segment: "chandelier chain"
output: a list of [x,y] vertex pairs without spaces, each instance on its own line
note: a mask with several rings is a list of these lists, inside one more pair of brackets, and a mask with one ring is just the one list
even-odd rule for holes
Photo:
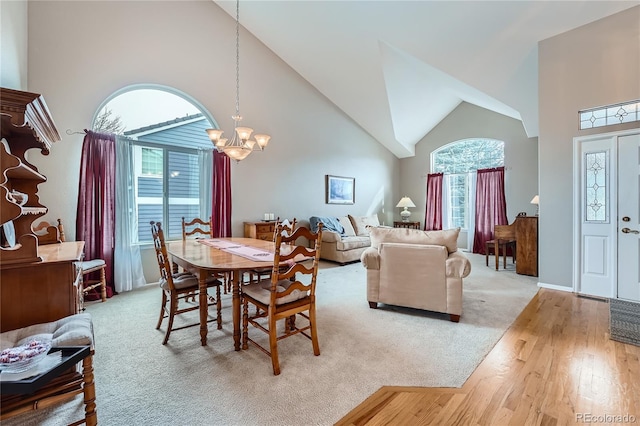
[[240,112],[239,89],[239,0],[237,0],[236,5],[236,117],[240,117]]

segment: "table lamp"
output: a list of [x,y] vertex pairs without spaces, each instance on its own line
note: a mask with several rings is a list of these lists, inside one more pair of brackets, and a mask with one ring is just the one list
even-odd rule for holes
[[416,207],[412,200],[408,197],[406,196],[402,198],[401,199],[396,206],[396,207],[401,208],[405,208],[400,213],[403,222],[408,222],[411,214],[409,210],[408,209],[409,207],[413,208]]
[[536,216],[540,215],[539,214],[539,195],[535,195],[531,201],[530,202],[531,204],[535,204],[536,206]]

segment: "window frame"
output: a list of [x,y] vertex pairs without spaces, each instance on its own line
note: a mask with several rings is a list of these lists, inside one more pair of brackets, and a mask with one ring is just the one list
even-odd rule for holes
[[[433,150],[430,155],[430,167],[431,173],[438,173],[442,172],[445,176],[457,176],[464,175],[464,196],[465,200],[464,219],[464,226],[461,226],[461,230],[468,230],[471,222],[469,215],[469,204],[472,199],[470,192],[472,184],[472,174],[478,170],[478,166],[477,162],[471,167],[467,165],[464,171],[457,170],[448,172],[440,169],[436,162],[438,154],[446,150],[450,150],[458,144],[467,144],[472,141],[496,142],[501,145],[501,150],[502,154],[499,160],[502,164],[482,164],[480,168],[500,167],[504,166],[505,158],[505,141],[497,139],[491,138],[473,137],[475,138],[465,138],[450,142]],[[443,218],[443,224],[447,223],[451,224],[455,223],[452,216],[453,208],[445,210],[449,217]],[[449,197],[449,205],[453,206],[451,187],[443,189],[443,196],[448,193]],[[477,159],[479,155],[467,154],[465,155]],[[444,179],[445,184],[450,179]],[[443,198],[443,205],[446,202]],[[474,150],[478,152],[478,147]]]
[[[165,230],[167,242],[168,241],[181,239],[181,235],[171,234],[170,230],[169,211],[170,206],[169,199],[169,180],[171,177],[171,173],[169,169],[169,152],[174,152],[192,155],[199,157],[201,149],[195,148],[187,148],[179,146],[147,141],[143,141],[131,139],[132,149],[141,148],[141,153],[143,148],[157,149],[162,151],[163,159],[162,163],[163,165],[162,176],[152,175],[148,175],[141,172],[138,176],[135,171],[133,176],[135,192],[134,200],[136,207],[138,230],[145,224],[140,223],[139,212],[139,190],[137,178],[142,177],[162,180],[162,217],[161,221]],[[198,205],[200,210],[204,209],[210,212],[211,206],[203,206],[203,195],[206,190],[212,191],[212,181],[207,187],[200,188]],[[140,231],[131,237],[136,239],[130,243],[142,246],[148,245],[153,243],[150,234],[148,240],[142,240],[139,238]],[[135,151],[132,155],[132,160],[135,164]],[[213,167],[212,163],[209,167]]]

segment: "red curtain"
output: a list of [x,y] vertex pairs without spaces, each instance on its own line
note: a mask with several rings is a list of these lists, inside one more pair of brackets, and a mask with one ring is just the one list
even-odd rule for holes
[[113,263],[115,235],[115,134],[101,134],[86,130],[83,143],[80,168],[78,200],[76,223],[76,240],[85,242],[84,250],[85,260],[102,259],[106,262],[106,279],[111,295],[114,291],[113,278]]
[[504,225],[508,224],[506,213],[506,203],[504,185],[504,167],[496,168],[477,170],[476,198],[476,219],[473,249],[473,253],[485,254],[485,243],[493,238],[493,229],[494,225]]
[[214,237],[231,237],[231,206],[231,162],[229,157],[225,154],[214,150],[213,155],[213,184],[212,209],[213,233]]
[[443,173],[436,173],[434,174],[428,174],[427,179],[426,205],[425,212],[425,221],[424,230],[442,230],[442,195]]

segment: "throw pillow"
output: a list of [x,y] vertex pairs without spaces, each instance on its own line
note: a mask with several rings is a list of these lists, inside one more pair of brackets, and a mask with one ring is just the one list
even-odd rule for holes
[[373,215],[369,216],[354,216],[348,215],[354,225],[356,235],[361,236],[369,236],[370,232],[369,226],[372,227],[376,227],[380,225],[377,215]]
[[338,220],[343,227],[344,229],[344,236],[350,237],[355,236],[356,236],[356,233],[348,216],[343,216],[345,217],[339,217]]

